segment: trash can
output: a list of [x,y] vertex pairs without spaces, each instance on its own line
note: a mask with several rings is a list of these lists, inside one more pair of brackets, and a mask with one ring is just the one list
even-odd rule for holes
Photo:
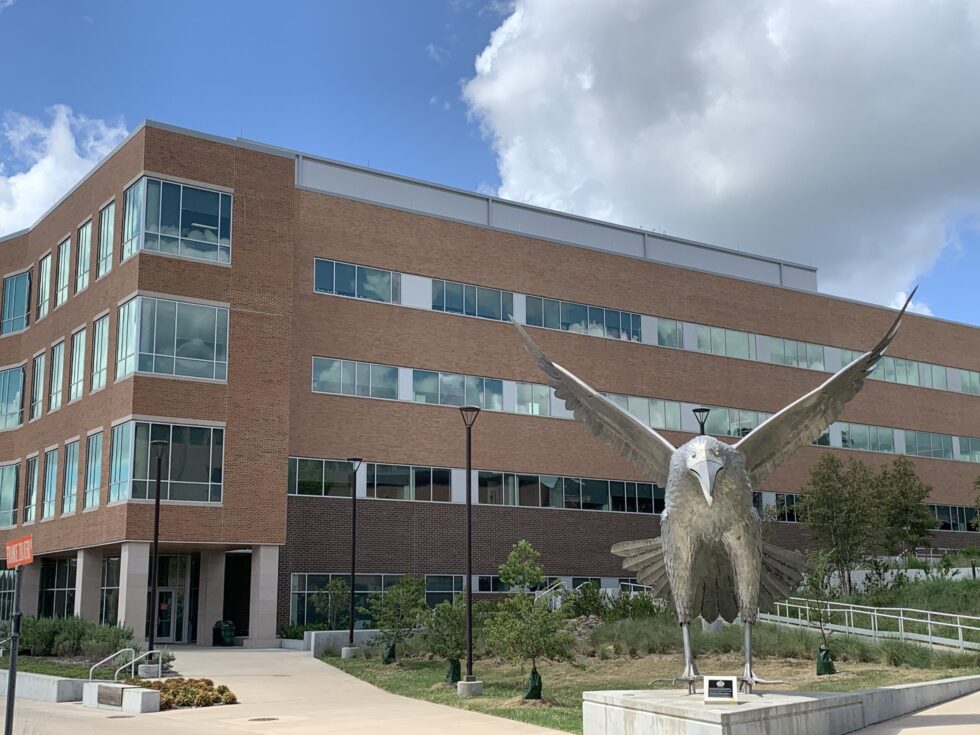
[[234,646],[235,628],[234,621],[226,620],[221,622],[221,632],[224,646]]
[[224,621],[218,620],[213,624],[212,645],[216,647],[219,647],[224,645],[222,633],[222,625]]

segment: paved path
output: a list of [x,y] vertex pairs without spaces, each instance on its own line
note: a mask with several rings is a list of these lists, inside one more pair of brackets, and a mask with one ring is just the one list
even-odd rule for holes
[[980,731],[980,691],[906,716],[893,719],[861,730],[857,735],[977,735]]
[[556,735],[556,731],[478,713],[389,694],[325,664],[306,653],[274,649],[264,650],[175,648],[176,665],[183,676],[212,678],[216,683],[226,684],[239,697],[240,705],[164,712],[133,717],[102,710],[84,709],[80,703],[52,704],[18,699],[14,732],[18,735],[72,734],[181,735],[246,733],[276,735],[339,734],[372,735],[418,735],[436,733],[452,733],[462,735]]

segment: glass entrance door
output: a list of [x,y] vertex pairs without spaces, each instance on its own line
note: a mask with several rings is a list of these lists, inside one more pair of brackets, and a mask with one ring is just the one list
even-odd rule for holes
[[173,588],[159,588],[157,594],[157,628],[155,637],[157,642],[165,643],[174,641],[175,619],[175,606],[176,590]]

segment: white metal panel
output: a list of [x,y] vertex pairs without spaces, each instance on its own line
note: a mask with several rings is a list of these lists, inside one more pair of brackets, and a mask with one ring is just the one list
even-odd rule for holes
[[402,274],[401,279],[401,301],[402,305],[425,309],[431,309],[432,305],[432,280],[431,278],[408,274]]
[[643,343],[658,345],[658,322],[657,317],[642,314],[640,315],[641,323],[641,337]]
[[756,359],[761,362],[770,362],[771,358],[771,339],[765,335],[754,335],[750,334],[750,339],[755,339],[755,349]]
[[511,413],[516,412],[517,393],[515,381],[505,380],[502,383],[502,395],[503,411]]
[[494,227],[532,236],[572,243],[615,253],[644,257],[643,233],[609,224],[575,218],[562,213],[538,210],[515,203],[491,200],[491,222]]
[[696,417],[693,413],[693,409],[700,407],[701,404],[682,402],[680,405],[681,430],[684,431],[698,434],[700,430]]
[[817,272],[814,270],[810,270],[783,263],[782,265],[782,285],[791,288],[814,292],[818,292],[817,281]]
[[842,447],[842,429],[839,422],[834,422],[829,428],[829,436],[830,446],[837,447]]
[[654,236],[647,236],[647,257],[654,260],[684,267],[708,271],[734,277],[748,279],[776,285],[780,285],[780,263],[766,260],[742,253],[718,249],[713,247],[661,238]]
[[513,318],[519,323],[526,324],[526,295],[522,293],[513,293]]
[[357,469],[355,476],[355,485],[357,497],[367,497],[367,462],[362,462]]
[[574,415],[573,412],[567,409],[564,401],[556,397],[553,387],[550,391],[550,411],[552,417],[573,419]]
[[451,483],[451,501],[455,503],[465,503],[466,499],[466,473],[465,468],[450,468],[451,475],[450,479]]
[[413,368],[398,367],[398,400],[405,401],[414,401],[413,374]]
[[896,454],[904,455],[907,451],[905,440],[905,432],[900,430],[894,430],[894,442]]
[[841,363],[841,352],[839,348],[836,347],[824,346],[824,354],[825,370],[832,373],[838,372],[843,366]]
[[689,322],[682,322],[682,326],[683,348],[688,350],[697,351],[698,344],[697,333],[697,325]]
[[962,392],[961,377],[961,373],[960,369],[949,367],[947,369],[947,386],[950,391],[957,392]]

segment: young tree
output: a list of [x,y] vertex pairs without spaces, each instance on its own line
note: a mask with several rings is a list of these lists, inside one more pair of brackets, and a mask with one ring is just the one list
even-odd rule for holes
[[980,531],[980,475],[974,481],[974,487],[976,494],[974,501],[974,507],[975,515],[971,521],[971,525],[974,530]]
[[397,645],[408,639],[420,623],[427,610],[425,602],[425,587],[424,580],[418,577],[404,576],[394,585],[385,590],[381,595],[372,596],[369,600],[368,607],[373,623],[380,630],[376,638],[385,645],[383,663],[394,663]]
[[532,547],[530,543],[525,540],[519,540],[513,547],[504,563],[500,566],[498,571],[500,579],[503,583],[520,590],[527,590],[537,588],[544,580],[543,568],[540,563],[540,553]]
[[317,614],[322,618],[327,630],[339,630],[347,625],[349,609],[349,585],[342,579],[334,578],[328,584],[323,594],[314,595],[313,607]]
[[877,479],[877,500],[881,520],[882,548],[892,555],[922,545],[927,541],[936,525],[936,519],[925,504],[931,489],[918,477],[912,460],[904,456],[895,459],[891,464],[882,468]]
[[500,603],[486,621],[487,642],[490,650],[502,658],[513,661],[531,661],[531,671],[524,694],[524,699],[541,699],[542,681],[536,665],[540,658],[559,659],[569,657],[573,641],[567,622],[561,614],[552,610],[546,599],[537,599],[526,591],[540,584],[545,578],[539,561],[540,555],[527,541],[519,541],[513,548],[499,572],[502,581],[519,589]]
[[466,631],[465,622],[466,616],[465,597],[461,594],[455,596],[452,601],[443,601],[427,612],[425,619],[425,638],[428,651],[434,655],[447,660],[448,668],[445,680],[447,684],[455,684],[461,679],[460,658],[466,654]]
[[852,459],[845,465],[834,455],[826,452],[811,470],[810,478],[802,490],[798,507],[800,519],[816,546],[828,554],[828,561],[838,573],[844,594],[851,594],[853,585],[850,574],[875,548],[879,532],[877,516],[875,512],[875,478],[871,470],[864,464]]

